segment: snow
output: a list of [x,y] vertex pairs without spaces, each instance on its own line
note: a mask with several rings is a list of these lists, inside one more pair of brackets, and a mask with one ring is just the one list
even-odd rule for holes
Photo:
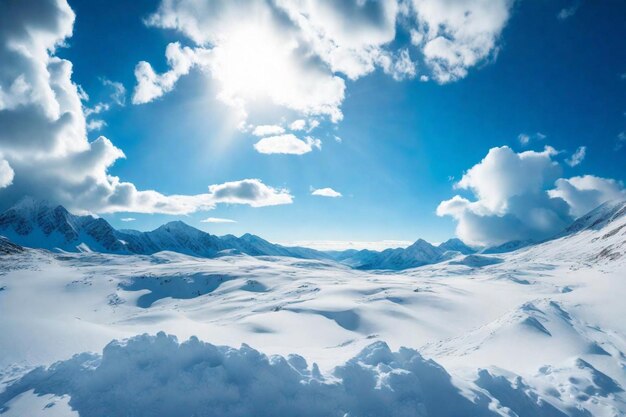
[[61,253],[19,248],[0,255],[0,415],[50,415],[56,409],[84,416],[284,415],[415,416],[626,416],[626,221],[622,203],[605,208],[556,239],[498,255],[473,254],[403,271],[357,270],[331,260],[227,254],[209,260],[168,251],[149,255],[123,255],[96,253]]

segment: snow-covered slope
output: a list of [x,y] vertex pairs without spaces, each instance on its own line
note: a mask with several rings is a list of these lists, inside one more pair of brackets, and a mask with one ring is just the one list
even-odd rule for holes
[[19,253],[24,251],[24,248],[10,241],[4,237],[0,235],[0,254],[8,255],[9,254],[14,254]]
[[167,416],[193,415],[340,416],[403,416],[610,417],[626,415],[626,210],[623,202],[602,209],[555,239],[500,255],[470,255],[403,271],[368,271],[352,269],[332,261],[239,255],[202,258],[164,251],[151,255],[122,255],[95,253],[57,253],[25,248],[0,255],[0,416],[106,415]]

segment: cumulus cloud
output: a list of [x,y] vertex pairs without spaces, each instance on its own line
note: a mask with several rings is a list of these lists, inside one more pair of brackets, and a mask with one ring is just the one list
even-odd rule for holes
[[[247,204],[254,207],[290,203],[293,197],[285,190],[278,190],[265,185],[260,180],[245,180],[210,186],[208,193],[193,195],[165,195],[153,190],[138,190],[134,185],[110,174],[108,169],[119,159],[125,157],[123,152],[104,136],[89,142],[87,134],[86,110],[81,102],[88,97],[72,80],[72,63],[56,56],[55,51],[71,36],[75,15],[65,0],[10,0],[0,2],[0,60],[2,67],[0,74],[0,154],[1,168],[0,181],[3,185],[0,202],[9,204],[26,194],[47,199],[64,205],[71,210],[99,213],[126,212],[183,214],[212,208],[219,203]],[[178,45],[168,48],[167,55],[174,72],[179,73],[188,66],[186,62],[192,54]],[[138,97],[147,97],[159,89],[168,88],[170,77],[148,77],[139,89]],[[113,104],[122,105],[122,86],[111,82]],[[104,111],[105,103],[95,113]]]
[[509,18],[513,0],[474,0],[452,1],[430,0],[412,0],[411,4],[417,20],[418,26],[412,33],[412,42],[422,50],[425,62],[431,71],[431,77],[440,83],[445,83],[457,80],[466,76],[469,68],[474,66],[497,53],[498,46],[497,41]]
[[554,189],[548,191],[549,195],[554,198],[560,198],[564,200],[569,204],[572,215],[578,217],[585,214],[604,202],[611,200],[626,199],[626,191],[623,184],[613,179],[602,178],[591,175],[585,175],[566,179],[562,178],[557,180]]
[[474,201],[458,195],[439,204],[436,215],[453,217],[457,222],[457,235],[465,242],[482,245],[493,245],[515,240],[537,240],[549,237],[559,232],[577,217],[589,211],[607,200],[626,197],[623,185],[614,180],[588,176],[567,179],[559,178],[562,171],[558,162],[553,159],[558,153],[548,145],[542,152],[532,151],[517,153],[506,146],[491,149],[483,160],[468,170],[456,185],[456,189],[469,190],[474,196]]
[[581,146],[577,148],[577,149],[571,156],[570,158],[566,159],[566,161],[565,161],[569,166],[574,167],[580,164],[584,159],[586,155],[586,148],[585,146]]
[[288,154],[301,155],[312,151],[314,148],[321,149],[321,141],[307,136],[304,141],[292,134],[285,134],[281,135],[267,137],[260,140],[253,146],[259,153],[268,154]]
[[[196,66],[211,76],[220,88],[218,98],[241,109],[245,116],[252,101],[264,100],[308,116],[322,116],[336,122],[342,119],[341,105],[345,96],[345,78],[355,80],[372,72],[378,68],[397,80],[419,76],[417,62],[424,61],[422,79],[433,79],[441,83],[454,81],[467,76],[468,69],[496,55],[499,36],[508,20],[513,0],[473,0],[455,1],[425,0],[347,0],[338,2],[329,0],[277,0],[273,2],[216,0],[209,2],[186,0],[162,0],[158,8],[145,22],[150,26],[178,31],[194,43],[195,48],[186,48],[179,66],[169,60],[171,70],[157,75],[146,61],[137,65],[136,103],[144,103],[159,97],[172,89],[178,78]],[[399,25],[411,33],[411,50],[397,40],[396,29]],[[199,60],[192,55],[203,55]]]
[[568,205],[562,199],[553,199],[545,192],[545,188],[554,183],[561,173],[558,163],[551,159],[557,153],[552,147],[546,147],[543,152],[530,151],[516,153],[507,146],[492,148],[484,159],[466,172],[459,182],[455,184],[455,188],[470,190],[477,200],[471,201],[458,195],[440,204],[437,209],[438,216],[450,215],[457,220],[457,235],[465,242],[484,245],[497,244],[512,240],[522,240],[546,237],[557,232],[567,225],[570,220]]
[[285,189],[278,189],[265,185],[258,179],[245,179],[245,180],[229,182],[217,185],[213,185],[209,187],[209,194],[215,202],[235,204],[247,204],[255,207],[268,206],[293,203],[293,196]]
[[313,190],[311,194],[315,196],[331,197],[332,198],[342,197],[342,194],[329,187],[318,189]]
[[285,129],[278,125],[260,125],[255,127],[253,131],[253,135],[263,137],[261,136],[278,135],[285,133]]
[[223,218],[211,217],[209,217],[200,221],[203,223],[236,223],[236,221],[231,219]]

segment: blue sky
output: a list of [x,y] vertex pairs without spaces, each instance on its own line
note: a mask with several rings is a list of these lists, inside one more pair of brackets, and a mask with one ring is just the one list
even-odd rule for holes
[[[459,233],[471,241],[470,231],[458,231],[464,221],[449,212],[436,214],[437,206],[457,194],[470,200],[482,200],[479,184],[453,187],[469,169],[481,162],[491,148],[507,146],[516,154],[526,151],[542,152],[547,145],[556,151],[545,158],[559,165],[559,173],[541,186],[543,191],[553,188],[554,180],[592,175],[596,178],[613,179],[611,197],[624,192],[620,181],[626,180],[626,145],[620,148],[620,133],[626,131],[626,5],[622,2],[504,1],[507,19],[493,35],[495,45],[462,69],[467,72],[453,80],[438,80],[421,47],[410,43],[410,29],[416,27],[397,19],[393,39],[382,46],[393,53],[406,50],[416,66],[396,77],[377,63],[374,69],[351,79],[340,70],[328,72],[345,81],[345,97],[338,106],[344,118],[335,122],[326,114],[310,114],[263,100],[246,103],[246,116],[242,118],[239,109],[219,98],[221,84],[207,69],[195,64],[170,90],[141,104],[133,104],[132,96],[139,83],[134,70],[139,61],[147,61],[158,75],[169,70],[164,54],[169,43],[178,42],[184,47],[211,49],[216,44],[199,44],[188,32],[147,25],[144,20],[157,11],[158,2],[70,0],[69,4],[76,14],[72,34],[54,54],[73,63],[72,82],[81,86],[89,96],[83,108],[92,108],[98,103],[108,103],[110,109],[87,117],[107,124],[87,133],[89,142],[103,134],[127,156],[108,167],[107,173],[134,184],[138,190],[155,190],[163,194],[195,195],[207,192],[207,185],[252,178],[276,189],[287,189],[294,202],[255,208],[245,204],[217,204],[211,211],[201,210],[182,215],[117,210],[99,213],[118,228],[151,229],[176,218],[215,234],[252,232],[272,241],[412,241],[420,237],[437,243]],[[287,125],[298,119],[320,121],[320,125],[308,133],[296,132],[299,139],[310,136],[321,141],[321,148],[300,155],[259,153],[253,145],[260,139],[251,133],[255,125]],[[110,98],[114,88],[103,79],[124,85],[124,105]],[[311,195],[313,189],[329,187],[343,195],[335,198]],[[572,166],[566,162],[581,147],[585,147],[582,161]],[[201,223],[208,217],[232,219],[237,223]],[[489,213],[505,218],[510,202]],[[576,209],[568,199],[568,216],[574,216]],[[527,144],[521,144],[520,135],[528,135]],[[256,71],[252,62],[244,71]]]

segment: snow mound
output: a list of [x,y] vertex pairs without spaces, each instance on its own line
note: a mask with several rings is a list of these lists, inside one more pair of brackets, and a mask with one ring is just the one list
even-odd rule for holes
[[502,259],[496,257],[476,255],[469,255],[462,258],[461,260],[451,261],[450,264],[459,265],[463,265],[471,267],[482,267],[502,263]]
[[13,399],[31,390],[38,395],[70,396],[69,405],[83,417],[92,417],[109,415],[146,417],[189,416],[392,416],[487,416],[498,415],[489,410],[487,397],[477,391],[473,395],[483,401],[471,402],[453,385],[450,375],[435,362],[423,359],[417,351],[405,348],[393,353],[385,343],[379,342],[368,346],[355,357],[333,371],[333,376],[323,377],[314,363],[310,368],[305,359],[296,355],[269,357],[243,344],[240,349],[215,346],[192,338],[179,344],[175,337],[161,332],[155,336],[143,335],[123,341],[113,341],[104,348],[102,355],[84,353],[46,368],[37,368],[11,384],[0,396],[0,404],[8,411]]
[[119,285],[120,289],[128,291],[139,291],[148,290],[148,292],[143,294],[138,297],[136,303],[138,307],[145,308],[149,308],[157,301],[165,298],[184,299],[189,299],[202,296],[213,292],[224,282],[233,278],[222,275],[199,273],[190,275],[184,276],[160,276],[146,275],[133,277],[124,282]]

